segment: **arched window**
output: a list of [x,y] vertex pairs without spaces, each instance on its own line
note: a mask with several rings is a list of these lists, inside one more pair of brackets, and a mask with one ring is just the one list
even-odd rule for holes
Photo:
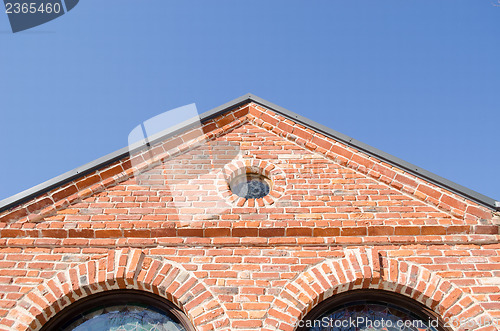
[[355,290],[336,295],[326,300],[313,309],[298,325],[297,331],[365,331],[419,331],[423,330],[438,331],[447,331],[440,317],[436,313],[412,299],[399,294],[378,290]]
[[77,301],[64,309],[42,327],[41,331],[110,331],[150,331],[157,330],[180,331],[195,331],[184,313],[168,301],[152,293],[134,290],[111,290],[92,295]]

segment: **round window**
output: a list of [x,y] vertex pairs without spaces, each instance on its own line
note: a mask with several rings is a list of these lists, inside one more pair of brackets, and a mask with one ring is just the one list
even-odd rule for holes
[[262,198],[269,194],[271,185],[271,181],[266,177],[262,175],[258,174],[251,173],[247,173],[236,177],[230,182],[230,188],[232,192],[240,197],[247,199],[255,199]]

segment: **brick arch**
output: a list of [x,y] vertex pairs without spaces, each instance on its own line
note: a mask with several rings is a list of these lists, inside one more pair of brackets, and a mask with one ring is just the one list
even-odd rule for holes
[[[298,322],[312,309],[324,300],[336,294],[357,289],[379,289],[401,294],[416,300],[439,314],[446,321],[456,322],[471,319],[486,321],[494,320],[471,296],[449,281],[433,273],[421,266],[396,259],[382,258],[376,250],[366,249],[348,249],[343,259],[329,259],[311,267],[304,271],[284,286],[280,294],[276,297],[268,313],[265,323],[269,330],[294,330]],[[468,330],[480,329],[481,324],[471,326]],[[449,326],[454,330],[459,330],[458,325],[453,323]]]
[[115,289],[135,289],[155,293],[171,301],[185,313],[197,330],[220,330],[227,329],[229,321],[224,310],[205,285],[201,282],[191,273],[176,263],[146,256],[143,251],[136,249],[132,250],[124,249],[109,252],[108,256],[98,260],[92,260],[75,266],[67,270],[60,272],[53,277],[26,294],[10,312],[2,322],[3,325],[9,325],[11,330],[39,330],[45,322],[67,306],[80,299],[92,294]]

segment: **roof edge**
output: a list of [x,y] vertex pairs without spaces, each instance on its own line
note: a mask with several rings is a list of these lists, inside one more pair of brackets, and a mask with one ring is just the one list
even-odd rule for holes
[[208,120],[234,108],[246,103],[252,102],[252,97],[256,97],[249,94],[242,96],[201,114],[197,117],[192,118],[185,121],[172,127],[152,135],[131,145],[120,149],[81,166],[50,179],[44,182],[0,201],[0,213],[38,196],[75,179],[83,176],[127,156],[132,152],[147,148],[149,146],[161,140],[165,139],[201,122]]
[[402,169],[420,178],[430,182],[436,185],[493,210],[500,211],[500,202],[493,199],[478,192],[463,186],[406,161],[385,152],[325,126],[265,100],[256,96],[248,94],[254,102],[271,109],[293,120],[302,124],[307,127],[323,134],[326,136],[350,146],[378,159],[382,160],[392,165]]
[[207,121],[241,105],[251,102],[258,104],[324,135],[361,151],[367,154],[404,170],[420,178],[493,210],[500,211],[500,202],[433,173],[380,150],[295,113],[252,94],[249,93],[201,114],[197,118],[193,118],[138,142],[90,162],[5,199],[0,201],[0,213],[7,210],[55,188],[127,156],[132,151],[137,151],[188,128],[200,121]]

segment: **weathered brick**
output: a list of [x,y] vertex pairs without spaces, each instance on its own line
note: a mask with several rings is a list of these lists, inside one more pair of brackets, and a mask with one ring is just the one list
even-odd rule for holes
[[[92,293],[111,288],[135,288],[163,296],[189,313],[196,330],[294,330],[294,324],[329,296],[359,288],[377,288],[398,293],[446,316],[499,316],[500,260],[497,223],[493,211],[435,185],[335,140],[257,104],[244,104],[225,114],[220,114],[203,123],[203,130],[195,129],[151,147],[150,153],[166,157],[153,163],[142,163],[149,153],[116,161],[0,214],[0,317],[0,329],[22,329],[25,324],[37,329],[66,305]],[[263,199],[244,199],[232,193],[228,185],[235,176],[255,171],[271,179],[271,194]],[[195,150],[181,143],[200,137],[202,131],[208,135]]]

